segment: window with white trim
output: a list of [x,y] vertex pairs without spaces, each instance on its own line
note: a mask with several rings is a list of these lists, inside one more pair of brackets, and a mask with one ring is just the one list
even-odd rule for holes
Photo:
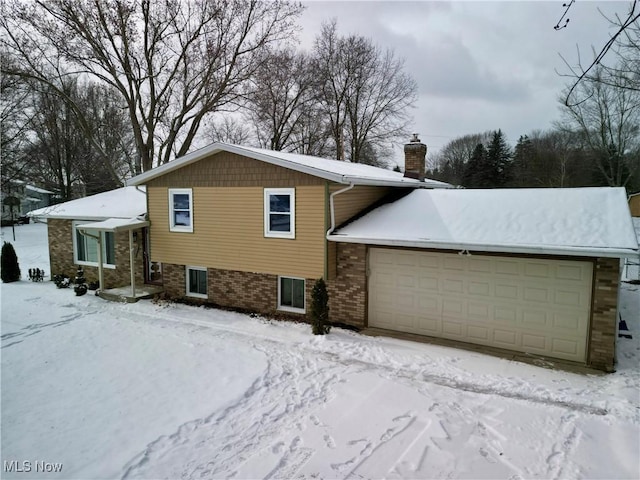
[[170,231],[177,232],[193,232],[193,212],[192,189],[169,189],[169,223]]
[[207,268],[201,267],[196,267],[186,266],[186,295],[188,296],[200,298],[207,298]]
[[[83,265],[98,266],[98,245],[97,238],[82,234],[78,229],[84,222],[73,222],[73,243],[74,263]],[[102,247],[102,255],[103,267],[111,268],[115,268],[115,241],[113,232],[102,232],[89,230],[88,233],[96,237],[100,235]]]
[[266,188],[264,191],[264,233],[265,237],[285,238],[295,239],[295,188]]
[[299,313],[305,313],[305,280],[300,278],[288,277],[279,277],[278,282],[278,309],[288,311]]

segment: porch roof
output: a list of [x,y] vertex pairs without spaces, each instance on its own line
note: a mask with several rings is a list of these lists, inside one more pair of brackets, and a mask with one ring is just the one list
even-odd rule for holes
[[117,232],[133,230],[149,226],[149,222],[138,217],[134,217],[132,218],[110,218],[102,221],[83,224],[77,228],[84,230],[94,230],[110,232]]

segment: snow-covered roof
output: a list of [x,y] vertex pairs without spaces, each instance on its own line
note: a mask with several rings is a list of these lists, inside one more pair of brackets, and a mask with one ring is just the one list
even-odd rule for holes
[[27,215],[33,217],[63,219],[102,220],[112,218],[123,218],[128,219],[146,214],[147,209],[145,187],[128,186],[94,195],[31,211]]
[[404,177],[403,173],[372,166],[311,156],[229,144],[219,142],[195,151],[137,176],[127,181],[127,185],[141,185],[155,178],[220,152],[224,151],[244,156],[339,183],[345,184],[397,186],[418,188],[422,187],[433,188],[452,188],[448,183],[427,179],[421,182],[415,179]]
[[90,230],[111,231],[109,232],[126,231],[149,226],[149,222],[140,217],[127,218],[129,219],[121,218],[111,218],[101,221],[82,224],[80,229],[84,230],[88,229]]
[[333,241],[382,245],[501,252],[621,257],[638,255],[638,245],[630,215],[624,188],[576,188],[565,189],[417,190],[394,202],[380,207],[329,235],[328,239]]
[[26,184],[25,189],[38,193],[49,194],[53,194],[53,192],[31,185],[27,185]]

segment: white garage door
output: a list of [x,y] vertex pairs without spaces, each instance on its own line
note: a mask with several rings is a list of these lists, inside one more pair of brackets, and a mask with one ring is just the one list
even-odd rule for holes
[[369,326],[373,327],[444,338],[582,362],[586,360],[586,351],[591,299],[592,263],[588,262],[512,257],[449,254],[392,249],[372,248],[369,255]]

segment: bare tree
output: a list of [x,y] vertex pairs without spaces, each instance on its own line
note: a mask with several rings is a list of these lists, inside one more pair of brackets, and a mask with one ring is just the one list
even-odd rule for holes
[[311,101],[311,89],[314,79],[314,74],[311,70],[308,58],[304,53],[296,52],[292,47],[267,51],[260,62],[260,67],[256,72],[250,83],[251,87],[248,96],[248,108],[247,117],[254,126],[260,145],[273,150],[285,150],[289,148],[293,140],[292,136],[299,126],[304,110],[309,108]]
[[[631,0],[627,13],[623,16],[617,15],[613,18],[603,16],[615,30],[606,43],[598,50],[593,49],[593,59],[587,65],[583,65],[579,49],[578,54],[577,66],[572,66],[565,58],[561,56],[570,72],[564,76],[575,78],[573,82],[567,89],[564,97],[564,104],[568,107],[574,106],[585,99],[577,94],[581,91],[577,88],[581,82],[585,80],[603,82],[620,88],[640,90],[640,41],[640,0]],[[568,26],[569,18],[565,18],[576,1],[572,0],[562,5],[566,11],[553,29],[560,30]],[[607,57],[613,57],[613,62],[607,61]]]
[[[35,114],[30,123],[32,138],[25,152],[30,157],[28,175],[33,180],[49,189],[57,192],[61,200],[65,201],[73,198],[73,186],[81,183],[79,166],[90,161],[91,149],[86,138],[78,129],[75,114],[69,104],[58,93],[57,89],[44,87],[36,90],[31,98],[32,108]],[[66,97],[77,99],[77,83],[68,78],[61,87]]]
[[404,60],[396,58],[392,50],[380,50],[369,38],[353,35],[341,38],[337,32],[337,25],[335,21],[323,25],[322,30],[316,39],[314,51],[314,66],[320,80],[318,97],[329,121],[330,132],[334,142],[336,159],[345,159],[347,147],[350,161],[375,163],[375,151],[405,134],[406,125],[409,118],[408,111],[417,98],[417,84],[404,70]]
[[[583,80],[578,86],[579,93],[584,99],[581,103],[566,106],[563,112],[565,121],[556,126],[579,133],[583,143],[593,157],[597,169],[608,186],[625,186],[637,172],[637,159],[640,152],[640,90],[621,88],[599,80],[603,67],[597,67],[593,72],[594,77]],[[564,94],[560,100],[564,101]]]
[[[3,192],[9,191],[10,181],[20,179],[27,165],[26,159],[24,155],[24,148],[27,141],[29,124],[32,112],[25,108],[32,91],[31,86],[28,82],[21,78],[2,75],[0,79],[0,129],[1,179]],[[0,57],[1,64],[6,65],[10,60],[4,52]]]
[[205,127],[204,132],[205,139],[214,142],[223,142],[232,144],[245,145],[251,143],[251,133],[245,122],[238,117],[230,114],[221,114],[210,124]]
[[[256,59],[263,49],[273,43],[290,37],[294,27],[293,22],[303,7],[281,0],[187,0],[179,2],[172,0],[38,0],[27,4],[16,0],[6,0],[0,25],[3,31],[2,42],[18,62],[17,68],[5,72],[35,79],[63,93],[61,82],[67,71],[89,75],[114,88],[120,95],[126,107],[140,161],[137,173],[187,153],[206,117],[212,112],[235,109],[242,94],[241,87],[253,74],[258,66]],[[81,117],[81,123],[88,133],[89,129]],[[81,115],[78,105],[71,105]]]
[[318,90],[318,98],[321,103],[324,115],[328,118],[329,132],[334,143],[334,155],[337,160],[345,160],[344,129],[346,118],[346,99],[348,84],[348,78],[347,67],[343,53],[343,40],[338,36],[337,27],[337,22],[334,18],[331,22],[322,24],[321,32],[316,36],[313,54],[313,69],[319,77]]

